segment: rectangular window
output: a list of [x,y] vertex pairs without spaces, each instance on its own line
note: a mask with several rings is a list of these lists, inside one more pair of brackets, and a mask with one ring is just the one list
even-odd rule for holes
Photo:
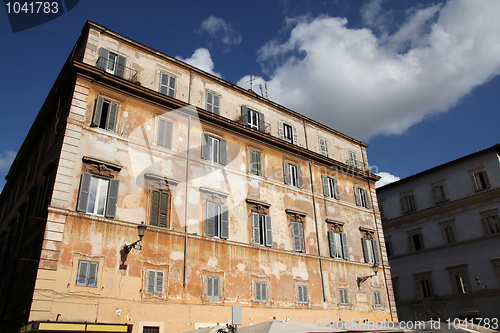
[[156,270],[148,269],[147,271],[146,292],[148,294],[164,294],[164,278],[165,276],[164,271],[160,270]]
[[161,118],[157,118],[158,120],[157,144],[158,145],[162,147],[169,148],[173,147],[172,146],[172,135],[173,123],[172,123]]
[[177,78],[166,73],[161,72],[160,75],[160,85],[159,92],[170,97],[175,98]]
[[379,291],[373,291],[374,305],[376,307],[382,307],[382,303],[381,292]]
[[411,212],[416,210],[416,206],[415,201],[413,194],[405,194],[407,195],[403,195],[400,199],[400,203],[401,207],[403,213],[406,213]]
[[116,127],[119,107],[117,103],[103,98],[102,96],[98,96],[92,121],[92,125],[106,130],[112,131],[116,131]]
[[445,186],[445,185],[442,181],[441,183],[432,185],[432,189],[433,197],[435,204],[444,202],[448,200],[446,191]]
[[337,180],[333,178],[329,177],[325,175],[322,175],[322,181],[324,196],[333,198],[338,199],[339,199],[339,193]]
[[78,202],[77,207],[77,211],[107,217],[115,217],[118,192],[119,185],[119,181],[115,179],[111,179],[100,177],[87,173],[82,173]]
[[262,174],[262,161],[261,152],[253,149],[249,149],[250,161],[250,174],[261,176]]
[[210,237],[216,237],[226,239],[228,238],[229,230],[229,217],[228,206],[219,204],[212,202],[207,201],[206,220],[206,235]]
[[154,226],[163,227],[168,227],[168,219],[170,199],[170,193],[166,191],[154,190],[153,189],[151,197],[151,208],[150,225]]
[[206,110],[215,114],[220,115],[220,95],[213,93],[209,91],[206,91]]
[[104,48],[99,48],[99,56],[96,67],[105,70],[106,72],[123,78],[125,73],[126,64],[127,58],[125,57],[110,51]]
[[430,274],[429,276],[423,277],[416,277],[415,285],[416,283],[416,289],[417,299],[430,298],[434,296],[433,292],[432,283],[430,279]]
[[220,278],[218,277],[206,277],[206,298],[210,299],[219,300],[220,298]]
[[348,289],[346,288],[339,288],[339,301],[340,305],[349,305]]
[[143,332],[141,333],[158,333],[160,332],[160,328],[155,326],[144,326],[143,328]]
[[356,205],[359,206],[366,208],[370,208],[370,201],[368,193],[368,191],[360,187],[356,186],[354,186],[354,190],[355,196]]
[[272,232],[272,223],[271,216],[265,215],[260,214],[252,211],[252,221],[253,239],[253,243],[257,245],[272,247],[273,243]]
[[83,260],[79,260],[77,276],[76,285],[80,286],[95,287],[97,286],[97,280],[98,262],[87,261]]
[[352,151],[348,151],[349,155],[348,164],[350,166],[358,169],[360,168],[360,164],[358,160],[357,155],[356,153]]
[[265,120],[264,114],[253,109],[248,108],[247,106],[242,105],[241,109],[242,125],[247,126],[265,133]]
[[420,229],[416,229],[412,230],[408,230],[408,239],[409,249],[411,252],[418,251],[424,248],[424,244]]
[[484,190],[490,188],[490,184],[488,176],[486,170],[482,169],[484,170],[476,171],[472,172],[472,176],[475,184],[476,191],[479,191]]
[[303,304],[307,304],[308,302],[308,289],[307,285],[298,285],[297,288],[298,303]]
[[453,220],[448,220],[450,221],[445,221],[440,223],[444,239],[447,244],[453,243],[457,240],[454,222]]
[[297,128],[281,121],[278,121],[278,130],[279,138],[295,145],[298,145],[298,135]]
[[255,301],[258,302],[267,302],[267,283],[265,282],[254,282],[255,294]]
[[302,183],[301,170],[300,166],[295,165],[285,161],[283,162],[284,174],[284,178],[285,184],[290,185],[301,188],[302,187]]
[[304,245],[304,241],[303,226],[301,222],[298,222],[292,221],[291,225],[292,229],[293,250],[296,252],[305,252]]
[[349,258],[346,234],[342,232],[331,230],[329,230],[328,233],[329,240],[330,252],[331,257],[335,258],[344,259],[348,260]]
[[371,263],[380,264],[379,252],[378,247],[377,241],[374,239],[363,237],[362,240],[362,244],[365,262],[367,263]]
[[385,239],[386,252],[388,257],[392,257],[394,255],[392,243],[390,236],[386,236]]
[[319,146],[319,153],[324,156],[329,157],[328,147],[328,143],[326,139],[320,138],[318,138]]
[[486,232],[486,234],[496,234],[500,233],[500,223],[498,215],[492,215],[488,216],[483,216],[484,225]]
[[220,138],[215,137],[210,135],[206,133],[203,133],[202,140],[202,158],[209,161],[224,165],[226,164],[226,152],[227,148],[226,141]]

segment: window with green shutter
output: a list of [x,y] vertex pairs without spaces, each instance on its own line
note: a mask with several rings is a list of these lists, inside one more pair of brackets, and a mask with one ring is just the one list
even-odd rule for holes
[[322,183],[324,196],[333,198],[338,199],[339,199],[339,192],[337,180],[328,176],[324,175],[322,175]]
[[254,244],[259,245],[271,247],[273,246],[272,229],[272,221],[271,216],[267,215],[260,214],[256,212],[252,212],[252,219],[253,241]]
[[250,162],[249,169],[250,174],[261,176],[262,174],[262,159],[261,152],[257,150],[251,149],[249,149]]
[[347,242],[347,237],[345,233],[333,230],[329,230],[328,233],[330,252],[331,257],[335,258],[344,259],[348,260],[349,258]]
[[304,241],[303,226],[301,222],[298,222],[292,221],[291,225],[292,229],[292,233],[293,249],[296,252],[305,252],[304,245]]
[[217,163],[222,165],[226,165],[227,160],[226,156],[227,152],[227,147],[226,140],[212,136],[207,133],[203,133],[202,138],[201,157],[206,160]]

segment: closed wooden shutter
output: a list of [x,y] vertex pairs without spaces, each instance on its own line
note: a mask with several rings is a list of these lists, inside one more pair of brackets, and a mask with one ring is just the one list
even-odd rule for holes
[[208,143],[209,138],[209,134],[205,133],[203,133],[202,136],[201,151],[201,155],[202,159],[209,160],[210,158],[210,149]]
[[298,134],[297,129],[296,127],[292,127],[292,142],[294,145],[298,145]]
[[219,144],[220,142],[219,149],[219,164],[224,165],[226,165],[227,161],[227,145],[226,140],[222,139],[220,139]]
[[105,129],[111,131],[116,131],[116,127],[118,114],[118,104],[114,102],[110,102],[109,105],[108,116],[107,116]]
[[347,238],[346,233],[341,233],[342,246],[343,254],[343,259],[348,260],[349,260],[348,246],[347,242]]
[[126,63],[127,58],[123,56],[119,55],[117,55],[117,62],[114,73],[115,75],[120,77],[123,78],[125,77]]
[[259,245],[261,244],[260,235],[260,228],[259,223],[260,217],[258,213],[254,213],[253,211],[252,215],[252,219],[253,239],[253,243]]
[[109,217],[114,218],[116,215],[117,201],[119,189],[119,180],[115,179],[109,179],[109,184],[107,200],[105,217]]
[[81,212],[85,212],[87,211],[91,180],[92,178],[91,174],[87,173],[82,173],[78,200],[77,207],[77,211]]
[[266,243],[265,245],[269,247],[271,247],[273,246],[272,227],[272,220],[271,216],[265,215],[267,216],[264,216],[265,227]]
[[100,69],[104,70],[107,68],[107,64],[109,56],[109,52],[108,50],[104,48],[100,48],[99,51],[99,56],[96,67],[97,67]]
[[103,97],[99,96],[98,95],[96,102],[94,114],[92,121],[92,126],[100,126],[101,121],[102,111],[104,101]]
[[265,132],[265,117],[263,113],[259,112],[258,111],[259,117],[259,131],[264,132]]
[[215,203],[207,201],[206,218],[206,235],[210,237],[214,237],[215,235],[215,221],[216,207]]
[[221,214],[220,218],[221,228],[220,238],[227,239],[229,235],[229,215],[228,206],[226,205],[222,205],[221,207],[220,205]]
[[248,126],[248,108],[244,105],[242,105],[241,108],[241,113],[242,123],[244,126]]
[[160,196],[160,192],[158,191],[153,191],[151,195],[151,206],[150,221],[150,225],[155,226],[159,226],[159,216]]

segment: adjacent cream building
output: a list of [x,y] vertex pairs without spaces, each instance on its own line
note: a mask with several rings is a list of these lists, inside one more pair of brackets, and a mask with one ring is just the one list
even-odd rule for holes
[[[88,22],[39,113],[7,176],[7,183],[0,197],[1,290],[0,319],[2,332],[49,330],[65,326],[77,330],[150,332],[181,332],[208,324],[230,322],[232,306],[241,306],[243,326],[274,318],[318,322],[369,320],[397,320],[391,282],[374,183],[380,178],[370,173],[364,144],[267,99],[111,31],[96,23]],[[148,226],[139,243],[138,225]]]

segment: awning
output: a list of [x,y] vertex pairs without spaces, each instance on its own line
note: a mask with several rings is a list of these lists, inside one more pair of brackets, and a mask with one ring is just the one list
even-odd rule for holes
[[82,332],[105,333],[114,332],[131,333],[133,325],[129,324],[116,324],[94,323],[63,322],[35,321],[36,322],[31,322],[21,327],[19,331],[20,333],[49,332]]

